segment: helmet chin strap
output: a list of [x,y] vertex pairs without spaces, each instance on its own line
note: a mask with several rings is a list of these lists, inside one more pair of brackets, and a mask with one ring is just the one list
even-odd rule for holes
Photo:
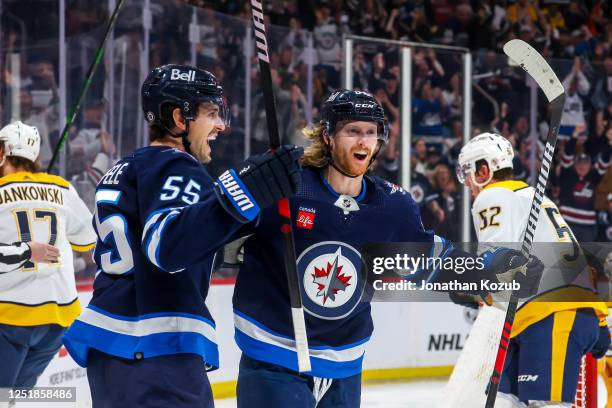
[[488,172],[490,173],[488,179],[485,181],[481,183],[480,183],[475,180],[474,171],[470,172],[470,178],[472,183],[476,186],[480,188],[482,188],[488,184],[489,184],[493,177],[493,172]]
[[180,133],[174,133],[171,129],[164,125],[164,129],[173,137],[177,138],[181,138],[181,141],[184,149],[186,153],[191,154],[191,148],[190,150],[191,143],[188,139],[189,127],[190,120],[185,120],[185,131],[184,131]]

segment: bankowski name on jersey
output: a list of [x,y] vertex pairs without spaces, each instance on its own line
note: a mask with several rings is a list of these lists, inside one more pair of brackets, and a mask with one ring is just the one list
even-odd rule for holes
[[[336,194],[316,169],[306,168],[302,170],[303,184],[297,195],[290,200],[296,249],[298,274],[305,314],[313,376],[328,378],[342,378],[361,373],[364,351],[373,329],[369,303],[362,298],[366,282],[360,251],[363,244],[370,242],[433,242],[435,236],[423,229],[417,206],[408,193],[395,185],[374,177],[365,177],[360,195],[354,198]],[[245,259],[239,273],[234,293],[235,338],[240,349],[251,358],[297,370],[297,363],[286,277],[283,261],[283,245],[279,219],[274,208],[264,209],[258,225],[248,231],[256,234],[245,242]]]
[[[595,295],[588,265],[572,232],[563,219],[558,208],[549,198],[544,197],[534,237],[534,248],[542,248],[546,253],[535,253],[548,269],[564,263],[561,251],[570,248],[577,253],[573,268],[578,268],[582,271],[573,282],[562,287],[548,286],[547,273],[543,277],[537,297],[520,303],[511,337],[518,335],[528,326],[558,311],[589,307],[593,308],[601,320],[606,318],[607,308]],[[517,243],[522,241],[535,190],[522,181],[503,181],[488,185],[473,202],[472,215],[479,242]],[[537,243],[566,243],[567,247],[562,245],[554,246],[538,246]],[[581,299],[584,301],[554,301],[554,299],[576,300]],[[559,281],[555,278],[554,282],[558,285]]]
[[218,367],[218,355],[214,322],[204,302],[208,291],[211,270],[216,250],[225,243],[240,226],[219,204],[213,190],[213,181],[203,166],[191,156],[176,149],[160,146],[150,146],[138,150],[120,161],[103,176],[96,189],[96,210],[94,216],[94,225],[98,238],[94,257],[99,269],[94,284],[94,293],[91,302],[65,335],[64,342],[72,357],[82,366],[86,366],[88,349],[94,348],[108,354],[130,359],[137,359],[179,353],[199,354],[210,367]]
[[57,324],[67,328],[81,311],[75,285],[72,250],[87,251],[94,247],[95,235],[91,225],[91,214],[72,185],[60,177],[43,173],[18,172],[0,178],[0,242],[9,243],[20,241],[45,242],[60,249],[60,259],[58,263],[33,263],[28,261],[17,270],[0,274],[0,323],[18,326],[31,326],[47,324]]

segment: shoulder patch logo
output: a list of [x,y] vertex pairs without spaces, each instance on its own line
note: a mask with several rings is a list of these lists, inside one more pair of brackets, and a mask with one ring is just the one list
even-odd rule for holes
[[399,192],[402,194],[406,194],[406,192],[403,188],[398,185],[395,184],[388,181],[386,181],[384,182],[385,186],[389,188],[389,194],[391,195],[397,192]]
[[417,204],[419,204],[423,201],[425,194],[423,189],[420,185],[416,184],[416,185],[411,186],[410,192],[414,200]]

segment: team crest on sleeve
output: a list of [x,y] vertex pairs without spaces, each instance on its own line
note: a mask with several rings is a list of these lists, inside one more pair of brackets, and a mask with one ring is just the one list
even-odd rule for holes
[[395,184],[388,181],[384,181],[385,186],[389,189],[389,195],[391,195],[398,192],[402,194],[406,194],[406,191],[401,187]]
[[412,197],[417,204],[421,203],[423,201],[425,194],[423,189],[420,185],[416,184],[416,185],[411,186],[410,191]]
[[297,260],[297,266],[302,278],[300,284],[302,291],[304,309],[310,314],[323,319],[332,320],[344,318],[355,308],[360,301],[363,293],[365,282],[360,254],[356,249],[345,243],[336,241],[328,241],[315,244],[304,250]]

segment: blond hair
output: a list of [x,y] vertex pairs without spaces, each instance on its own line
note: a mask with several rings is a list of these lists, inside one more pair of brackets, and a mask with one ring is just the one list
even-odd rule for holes
[[309,166],[317,168],[324,168],[328,163],[328,147],[325,141],[324,136],[326,129],[325,125],[321,124],[315,127],[306,127],[302,129],[302,133],[307,140],[310,141],[310,145],[304,149],[304,154],[300,161],[302,166]]

